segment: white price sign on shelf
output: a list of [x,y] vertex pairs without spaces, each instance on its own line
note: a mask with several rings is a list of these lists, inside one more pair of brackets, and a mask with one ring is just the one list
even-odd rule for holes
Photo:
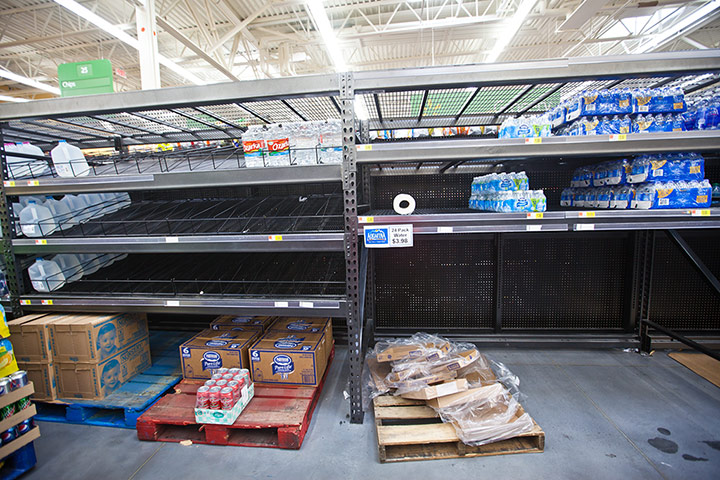
[[413,224],[404,224],[402,225],[390,225],[379,227],[364,226],[364,244],[366,248],[388,248],[413,247]]

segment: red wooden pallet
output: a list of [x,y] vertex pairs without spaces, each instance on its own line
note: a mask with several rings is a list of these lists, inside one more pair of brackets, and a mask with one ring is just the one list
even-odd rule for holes
[[320,384],[316,387],[281,387],[256,384],[254,397],[233,425],[197,424],[194,416],[195,394],[202,382],[184,380],[174,388],[177,393],[164,396],[153,406],[138,418],[136,425],[138,440],[176,442],[190,440],[194,443],[233,446],[268,447],[288,449],[299,449],[302,443],[321,393],[335,352],[332,348],[327,367]]

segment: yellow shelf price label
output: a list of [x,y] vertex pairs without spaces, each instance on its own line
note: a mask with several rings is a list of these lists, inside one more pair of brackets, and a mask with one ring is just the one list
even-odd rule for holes
[[37,180],[28,180],[27,183],[28,186],[39,186],[40,184],[41,183]]
[[372,216],[359,216],[358,219],[359,223],[374,223],[374,217]]
[[283,241],[283,239],[282,235],[272,235],[268,236],[268,241]]
[[359,151],[372,151],[372,145],[370,144],[364,144],[362,145],[356,145],[356,150]]
[[526,138],[525,140],[525,144],[541,144],[542,142],[542,137],[534,137],[532,138]]
[[36,245],[47,245],[47,240],[45,239],[36,239],[35,242]]
[[708,209],[694,209],[696,210],[691,210],[690,212],[692,216],[710,216],[711,214],[710,210]]
[[627,134],[613,134],[609,136],[609,140],[612,141],[626,141],[627,139]]
[[53,300],[41,300],[41,304],[44,305],[53,305]]
[[530,219],[542,219],[544,216],[543,212],[530,212],[532,213],[527,213],[527,218]]
[[20,304],[23,305],[31,305],[31,301],[29,300],[20,300]]
[[595,212],[593,211],[589,211],[587,212],[578,212],[578,216],[581,217],[595,217]]
[[15,185],[15,181],[4,181],[4,186],[7,187],[14,187]]

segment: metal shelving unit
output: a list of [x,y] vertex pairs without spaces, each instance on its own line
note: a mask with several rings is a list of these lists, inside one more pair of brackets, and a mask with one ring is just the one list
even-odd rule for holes
[[[656,230],[702,233],[720,227],[717,207],[697,216],[687,211],[618,212],[610,211],[579,212],[552,208],[541,217],[465,210],[470,176],[491,168],[525,168],[637,153],[690,150],[711,153],[720,152],[719,132],[694,132],[644,135],[543,138],[541,143],[481,138],[369,143],[369,130],[381,129],[497,125],[510,116],[540,113],[556,105],[563,97],[587,88],[682,86],[689,95],[720,82],[720,51],[706,50],[622,57],[572,58],[528,63],[442,67],[307,76],[40,101],[0,106],[0,141],[29,141],[47,150],[62,138],[83,148],[116,147],[116,155],[91,158],[92,172],[85,178],[58,178],[52,170],[22,179],[10,179],[4,162],[0,211],[13,310],[138,310],[158,312],[344,316],[348,326],[351,422],[362,422],[361,379],[363,353],[375,332],[403,333],[388,322],[414,329],[429,329],[477,340],[481,331],[508,342],[522,334],[524,344],[534,344],[533,330],[556,331],[560,341],[600,327],[615,346],[631,340],[648,317]],[[343,164],[247,168],[235,141],[250,124],[341,118],[343,125]],[[127,191],[139,196],[129,208],[39,239],[12,238],[12,207],[7,196]],[[84,251],[130,253],[127,259],[49,294],[28,292],[19,255]],[[358,240],[364,224],[412,223],[418,236],[415,248],[368,252]],[[388,211],[387,198],[413,187],[436,199],[409,217],[399,217]],[[225,147],[128,154],[128,145],[201,141],[227,140]],[[273,188],[333,183],[339,186],[324,202],[294,205],[306,193],[277,195]],[[210,192],[191,202],[143,195],[165,191],[190,192],[193,188]],[[594,275],[602,293],[597,298],[585,271],[571,269],[577,256]],[[228,211],[226,198],[211,191],[222,187],[243,189]],[[584,303],[557,311],[557,305],[577,293]],[[364,104],[371,118],[356,122],[355,100]],[[562,175],[545,174],[548,183],[564,187]],[[533,327],[533,319],[550,317],[554,322]],[[48,157],[27,157],[32,161],[49,162]],[[586,343],[600,338],[587,333]]]

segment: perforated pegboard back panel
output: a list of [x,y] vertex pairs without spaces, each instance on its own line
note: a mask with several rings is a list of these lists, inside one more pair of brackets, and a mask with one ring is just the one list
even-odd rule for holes
[[[701,275],[673,242],[668,239],[662,232],[657,232],[650,306],[650,320],[671,329],[694,331],[720,331],[720,296],[703,280]],[[715,230],[689,231],[685,230],[678,232],[716,277],[720,277],[720,256],[717,249],[720,242],[720,232]]]
[[630,280],[627,275],[627,263],[632,260],[627,234],[621,233],[606,235],[573,233],[569,234],[547,234],[515,236],[506,239],[504,246],[502,305],[502,325],[504,330],[519,329],[552,329],[609,330],[622,329],[625,299],[630,290]]
[[438,240],[426,239],[415,236],[415,247],[375,250],[376,312],[376,328],[403,328],[430,331],[441,331],[451,329],[488,329],[493,327],[494,250],[492,237],[459,238]]

